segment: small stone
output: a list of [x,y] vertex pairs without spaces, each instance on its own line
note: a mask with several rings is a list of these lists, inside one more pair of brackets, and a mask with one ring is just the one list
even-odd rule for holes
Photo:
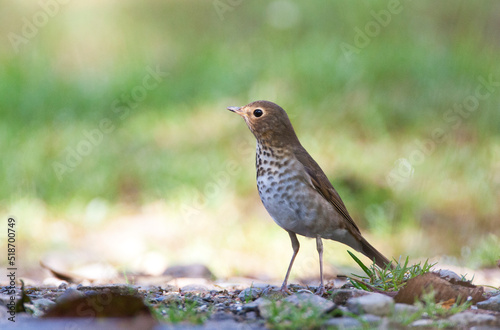
[[72,288],[68,288],[70,289],[65,290],[63,294],[62,294],[56,299],[56,303],[61,303],[72,300],[77,299],[81,297],[85,296],[85,294],[78,290]]
[[379,316],[384,316],[389,315],[392,311],[394,305],[394,301],[391,297],[378,293],[373,293],[368,295],[354,298],[350,298],[347,302],[347,306],[350,311],[356,314],[371,314]]
[[477,307],[481,309],[496,311],[500,311],[500,295],[498,295],[488,298],[490,299],[480,302],[477,303]]
[[157,298],[158,301],[161,302],[169,304],[176,303],[178,303],[182,301],[182,298],[178,293],[170,292],[164,295]]
[[252,311],[250,312],[249,312],[245,314],[245,318],[248,320],[255,320],[257,319],[257,315],[256,312]]
[[324,327],[328,328],[329,327],[333,327],[341,329],[348,329],[353,328],[357,329],[362,328],[362,323],[358,320],[354,318],[350,317],[341,317],[339,318],[334,318],[330,319],[324,323]]
[[419,310],[419,308],[417,306],[399,303],[396,303],[394,306],[394,314],[397,315],[403,314],[408,315],[410,315],[418,312]]
[[180,289],[178,287],[170,284],[165,284],[160,287],[158,287],[159,290],[165,292],[176,292]]
[[43,298],[41,298],[33,301],[33,305],[37,308],[43,311],[45,311],[47,310],[55,304],[56,303],[51,300]]
[[249,287],[241,291],[238,297],[242,302],[246,302],[250,300],[254,300],[258,298],[261,294],[263,290],[262,288]]
[[275,287],[268,287],[262,291],[261,296],[272,300],[278,300],[284,298],[288,296],[288,294]]
[[313,291],[306,289],[300,289],[295,292],[297,293],[303,293],[314,294],[314,292],[317,292],[315,291],[313,292]]
[[30,305],[31,307],[32,305],[33,315],[37,317],[41,316],[53,306],[56,304],[52,301],[52,300],[44,298],[40,298],[42,299],[33,300],[33,304],[27,304],[26,306],[28,309]]
[[413,327],[431,327],[434,323],[434,321],[429,319],[419,319],[421,320],[417,320],[413,322],[412,322],[410,326]]
[[[306,289],[307,291],[307,288],[301,285],[292,283],[288,285],[288,289],[293,292],[298,292],[298,291]],[[311,286],[309,288],[314,290],[318,287]],[[309,289],[308,291],[310,291]]]
[[261,297],[251,302],[247,303],[242,306],[242,310],[245,312],[252,311],[256,311],[258,310],[260,305],[262,304],[266,304],[270,301],[268,299]]
[[166,297],[162,300],[165,302],[170,303],[177,302],[181,302],[182,300],[182,298],[180,294],[176,292],[168,292],[162,297]]
[[233,320],[235,319],[233,314],[229,312],[225,312],[219,311],[217,312],[216,312],[210,316],[210,320],[218,321],[229,320]]
[[189,284],[191,285],[186,285],[181,288],[182,291],[185,292],[189,292],[204,293],[208,293],[209,291],[209,289],[205,286],[197,284]]
[[496,317],[492,315],[486,314],[480,314],[472,312],[465,311],[465,312],[458,313],[448,318],[450,322],[457,326],[479,326],[492,325],[496,322]]
[[68,283],[64,281],[58,286],[59,291],[60,290],[66,290],[68,286]]
[[335,304],[340,305],[345,305],[348,299],[368,295],[371,293],[362,290],[354,289],[338,289],[333,292],[331,296],[331,299]]
[[381,322],[382,318],[382,317],[374,315],[369,314],[365,314],[365,315],[360,316],[360,319],[365,322],[371,325],[373,325]]
[[297,293],[299,294],[294,294],[284,299],[286,301],[298,306],[310,305],[316,307],[320,309],[322,313],[330,310],[334,308],[336,304],[331,301],[321,297],[314,294],[306,293]]
[[448,281],[452,279],[457,281],[461,281],[462,279],[459,275],[454,272],[450,270],[444,269],[440,269],[436,271],[433,272],[437,274],[442,278],[448,280]]
[[173,327],[169,326],[166,328],[161,326],[161,329],[187,329],[185,330],[194,329],[198,329],[221,330],[242,330],[261,329],[265,329],[260,327],[255,327],[244,323],[238,322],[234,320],[230,320],[216,321],[208,320],[200,327],[194,327],[191,325],[181,326],[177,325]]

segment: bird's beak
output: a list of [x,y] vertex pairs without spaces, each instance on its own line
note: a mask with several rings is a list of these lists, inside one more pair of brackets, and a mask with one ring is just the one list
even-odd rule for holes
[[227,107],[227,109],[240,115],[244,114],[243,113],[241,110],[241,107]]

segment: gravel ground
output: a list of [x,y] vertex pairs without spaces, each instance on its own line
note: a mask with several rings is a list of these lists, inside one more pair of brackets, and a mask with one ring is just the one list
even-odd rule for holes
[[[41,286],[25,285],[25,312],[17,312],[14,317],[16,328],[59,329],[188,329],[196,328],[205,329],[328,328],[403,328],[407,327],[424,328],[444,327],[468,329],[474,327],[500,328],[500,296],[498,291],[491,291],[486,295],[490,298],[454,315],[444,313],[438,316],[423,312],[421,306],[396,303],[391,296],[358,290],[346,285],[340,287],[332,282],[327,287],[328,293],[321,297],[313,294],[316,288],[311,286],[291,285],[292,295],[281,294],[275,286],[248,281],[234,282],[214,282],[204,279],[177,279],[174,286],[159,278],[149,278],[149,282],[145,279],[133,279],[146,284],[135,285],[119,284],[93,285],[72,284],[62,281],[56,286]],[[9,308],[11,288],[3,285],[0,289],[0,328],[13,325]],[[21,288],[16,286],[16,299],[21,300]]]

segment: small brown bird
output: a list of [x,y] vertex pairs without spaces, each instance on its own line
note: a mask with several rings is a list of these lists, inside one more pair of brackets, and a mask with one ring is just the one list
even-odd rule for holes
[[317,248],[319,255],[321,283],[318,290],[319,294],[324,294],[322,257],[323,251],[322,238],[334,240],[345,244],[362,253],[383,268],[390,264],[389,260],[380,253],[362,237],[359,229],[352,219],[339,195],[322,170],[301,144],[285,111],[278,105],[268,101],[256,101],[242,107],[228,107],[227,109],[238,114],[243,117],[247,125],[257,140],[256,157],[257,183],[258,191],[262,202],[269,214],[278,225],[287,231],[291,239],[293,254],[281,290],[288,292],[287,284],[291,269],[300,246],[296,234],[316,239]]

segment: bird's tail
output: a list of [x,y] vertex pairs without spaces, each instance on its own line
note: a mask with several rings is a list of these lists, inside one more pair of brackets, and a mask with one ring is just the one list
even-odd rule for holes
[[371,260],[375,260],[376,265],[384,269],[388,266],[389,264],[391,269],[394,269],[394,267],[390,261],[363,238],[361,238],[361,250],[360,252],[362,253]]

